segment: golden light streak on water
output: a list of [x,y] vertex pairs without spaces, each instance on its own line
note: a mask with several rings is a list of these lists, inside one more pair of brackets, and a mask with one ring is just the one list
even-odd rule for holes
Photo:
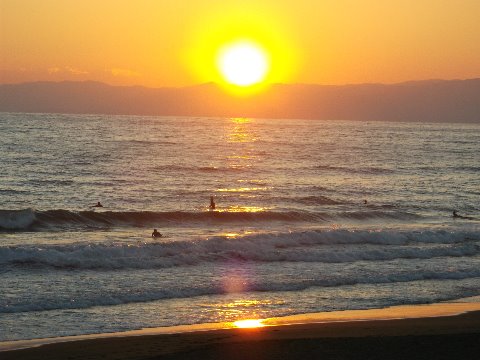
[[259,319],[248,319],[244,320],[241,320],[233,322],[233,324],[235,327],[242,328],[255,328],[264,327],[263,320]]

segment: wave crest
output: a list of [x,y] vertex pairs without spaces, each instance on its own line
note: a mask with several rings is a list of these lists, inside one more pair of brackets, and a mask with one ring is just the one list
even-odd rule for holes
[[[280,221],[285,222],[298,222],[315,223],[336,220],[344,220],[363,221],[372,219],[410,220],[420,217],[412,213],[396,211],[381,208],[376,210],[368,209],[361,211],[339,212],[333,213],[301,211],[261,211],[257,212],[227,211],[199,211],[195,212],[173,211],[168,212],[146,211],[71,211],[62,209],[42,211],[37,211],[32,209],[18,210],[0,210],[0,231],[8,231],[13,230],[18,231],[25,230],[32,231],[76,229],[92,229],[128,226],[136,227],[172,225],[223,223],[236,223],[247,222],[251,223]],[[318,197],[304,199],[308,201],[329,203],[329,199]]]
[[33,209],[25,209],[23,210],[0,210],[0,229],[11,230],[27,229],[34,223],[36,219],[35,212]]
[[379,232],[335,230],[331,231],[314,231],[273,234],[256,234],[234,239],[218,237],[195,241],[141,242],[80,243],[64,245],[23,246],[12,246],[0,248],[0,266],[22,266],[49,267],[71,269],[148,269],[195,265],[202,263],[229,262],[305,262],[344,263],[360,261],[380,261],[401,258],[419,258],[475,256],[480,254],[480,235],[475,233],[421,232],[401,232],[385,231]]

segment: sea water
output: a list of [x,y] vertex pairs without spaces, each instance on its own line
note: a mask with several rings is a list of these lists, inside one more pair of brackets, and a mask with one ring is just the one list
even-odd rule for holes
[[[231,118],[205,118],[1,113],[0,126],[0,341],[128,330],[139,328],[226,321],[338,310],[377,308],[401,304],[422,304],[480,295],[480,125],[471,124],[424,124],[419,120],[405,123]],[[160,239],[150,237],[155,227],[164,235]],[[212,195],[217,209],[208,209]],[[451,217],[454,209],[463,217]],[[100,200],[102,208],[92,207]]]

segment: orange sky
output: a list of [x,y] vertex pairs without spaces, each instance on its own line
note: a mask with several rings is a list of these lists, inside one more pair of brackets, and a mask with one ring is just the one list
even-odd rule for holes
[[272,67],[268,82],[335,84],[375,82],[387,83],[434,78],[471,78],[480,77],[480,1],[476,0],[264,0],[134,0],[0,0],[0,83],[9,83],[42,80],[96,80],[118,85],[183,86],[218,80],[218,72],[215,66],[215,54],[224,44],[239,38],[247,38],[257,42],[270,54]]

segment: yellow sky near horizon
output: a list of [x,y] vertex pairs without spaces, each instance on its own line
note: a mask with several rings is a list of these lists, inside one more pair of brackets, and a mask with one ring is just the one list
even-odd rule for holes
[[215,66],[215,57],[220,47],[239,38],[256,41],[270,56],[271,68],[266,78],[267,82],[334,84],[377,82],[388,83],[437,78],[447,79],[480,77],[480,0],[401,0],[393,2],[381,0],[241,0],[192,0],[186,1],[164,0],[81,0],[0,0],[0,83],[9,83],[43,80],[95,80],[117,85],[184,86],[219,80],[220,76]]

